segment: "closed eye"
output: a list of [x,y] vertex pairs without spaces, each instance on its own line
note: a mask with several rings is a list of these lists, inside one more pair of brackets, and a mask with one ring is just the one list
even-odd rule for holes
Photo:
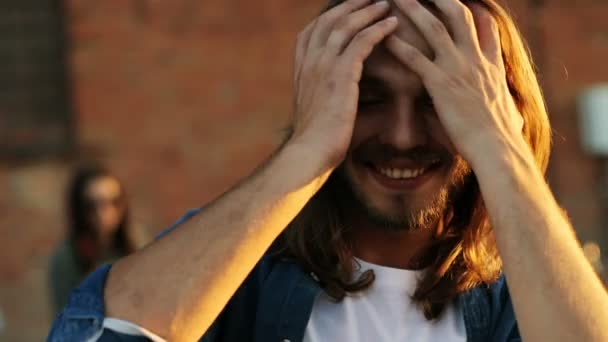
[[359,84],[359,94],[358,103],[359,111],[370,111],[386,104],[391,100],[385,84],[382,79],[378,78],[377,76],[366,74],[364,73]]
[[370,107],[380,105],[386,103],[386,97],[381,94],[376,93],[369,91],[361,91],[358,101],[359,107],[361,109],[369,108]]

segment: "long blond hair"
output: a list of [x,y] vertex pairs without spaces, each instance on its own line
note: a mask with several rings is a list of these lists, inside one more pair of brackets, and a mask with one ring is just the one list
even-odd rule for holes
[[[425,275],[418,284],[412,299],[422,308],[428,320],[438,318],[446,304],[459,294],[485,283],[489,284],[501,277],[502,265],[486,209],[475,176],[471,176],[465,179],[462,193],[435,229],[435,239],[439,242],[435,257]],[[347,237],[347,229],[342,223],[341,213],[336,207],[336,195],[332,190],[337,180],[332,176],[327,183],[309,202],[302,211],[290,224],[281,236],[279,256],[295,260],[306,270],[316,274],[326,292],[338,302],[348,293],[367,289],[375,281],[372,271],[364,272],[356,281],[352,280],[354,269],[352,252]],[[503,58],[506,68],[509,89],[524,120],[523,134],[535,158],[538,167],[545,173],[549,159],[551,143],[551,130],[542,94],[528,50],[514,22],[508,13],[495,0],[472,0],[486,7],[497,21],[501,39]],[[342,2],[342,0],[331,0],[328,9]]]

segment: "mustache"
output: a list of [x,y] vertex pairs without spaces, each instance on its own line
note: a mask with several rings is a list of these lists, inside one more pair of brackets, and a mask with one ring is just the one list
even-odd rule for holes
[[436,162],[446,162],[451,161],[454,157],[450,152],[445,149],[439,148],[435,148],[428,146],[420,146],[406,150],[400,150],[388,145],[370,144],[366,144],[355,149],[351,153],[354,160],[365,162],[383,162],[398,159],[403,159],[422,164],[428,164]]

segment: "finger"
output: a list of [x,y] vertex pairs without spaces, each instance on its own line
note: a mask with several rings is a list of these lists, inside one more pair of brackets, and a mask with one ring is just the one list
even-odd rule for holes
[[397,17],[391,16],[372,25],[358,33],[352,40],[342,55],[350,63],[359,63],[362,69],[364,60],[367,59],[372,52],[375,46],[381,42],[397,28],[398,22]]
[[385,45],[390,52],[401,62],[421,77],[422,80],[430,80],[438,74],[439,68],[417,48],[393,35],[386,39]]
[[312,29],[316,23],[314,21],[307,25],[307,26],[298,36],[296,43],[296,47],[294,65],[294,82],[297,82],[299,80],[299,76],[301,72],[302,66],[302,61],[304,60],[311,35]]
[[387,13],[390,7],[387,1],[380,1],[355,12],[343,18],[341,22],[336,26],[329,36],[327,44],[328,52],[337,55],[341,54],[345,48],[357,33],[369,26],[374,22],[378,20]]
[[426,8],[416,0],[396,0],[395,2],[402,13],[410,19],[416,26],[433,49],[437,56],[444,55],[448,52],[455,49],[454,43],[445,25]]
[[476,28],[472,12],[464,3],[459,0],[434,0],[433,2],[439,11],[445,16],[454,35],[454,40],[458,45],[477,50],[478,48]]
[[347,0],[341,4],[327,11],[317,18],[316,23],[315,23],[309,45],[309,48],[321,48],[325,46],[328,36],[336,22],[341,18],[355,11],[360,9],[369,4],[371,0]]
[[477,4],[471,4],[470,7],[477,29],[477,34],[480,48],[486,58],[491,62],[504,70],[504,65],[502,57],[502,49],[499,29],[496,20],[488,10],[482,6]]

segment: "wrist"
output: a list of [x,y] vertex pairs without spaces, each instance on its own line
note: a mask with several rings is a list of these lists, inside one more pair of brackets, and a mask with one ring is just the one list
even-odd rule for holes
[[510,138],[495,138],[485,139],[474,144],[475,148],[470,154],[469,161],[478,178],[482,178],[490,177],[494,179],[498,177],[503,177],[510,178],[516,174],[523,172],[528,174],[531,172],[540,174],[542,179],[542,174],[536,162],[533,154],[529,146],[522,135],[518,135]]
[[271,177],[276,180],[283,180],[288,183],[287,185],[291,190],[305,186],[312,185],[317,188],[321,187],[334,169],[327,161],[322,155],[309,146],[305,144],[293,141],[289,141],[276,153],[270,164],[271,172]]

